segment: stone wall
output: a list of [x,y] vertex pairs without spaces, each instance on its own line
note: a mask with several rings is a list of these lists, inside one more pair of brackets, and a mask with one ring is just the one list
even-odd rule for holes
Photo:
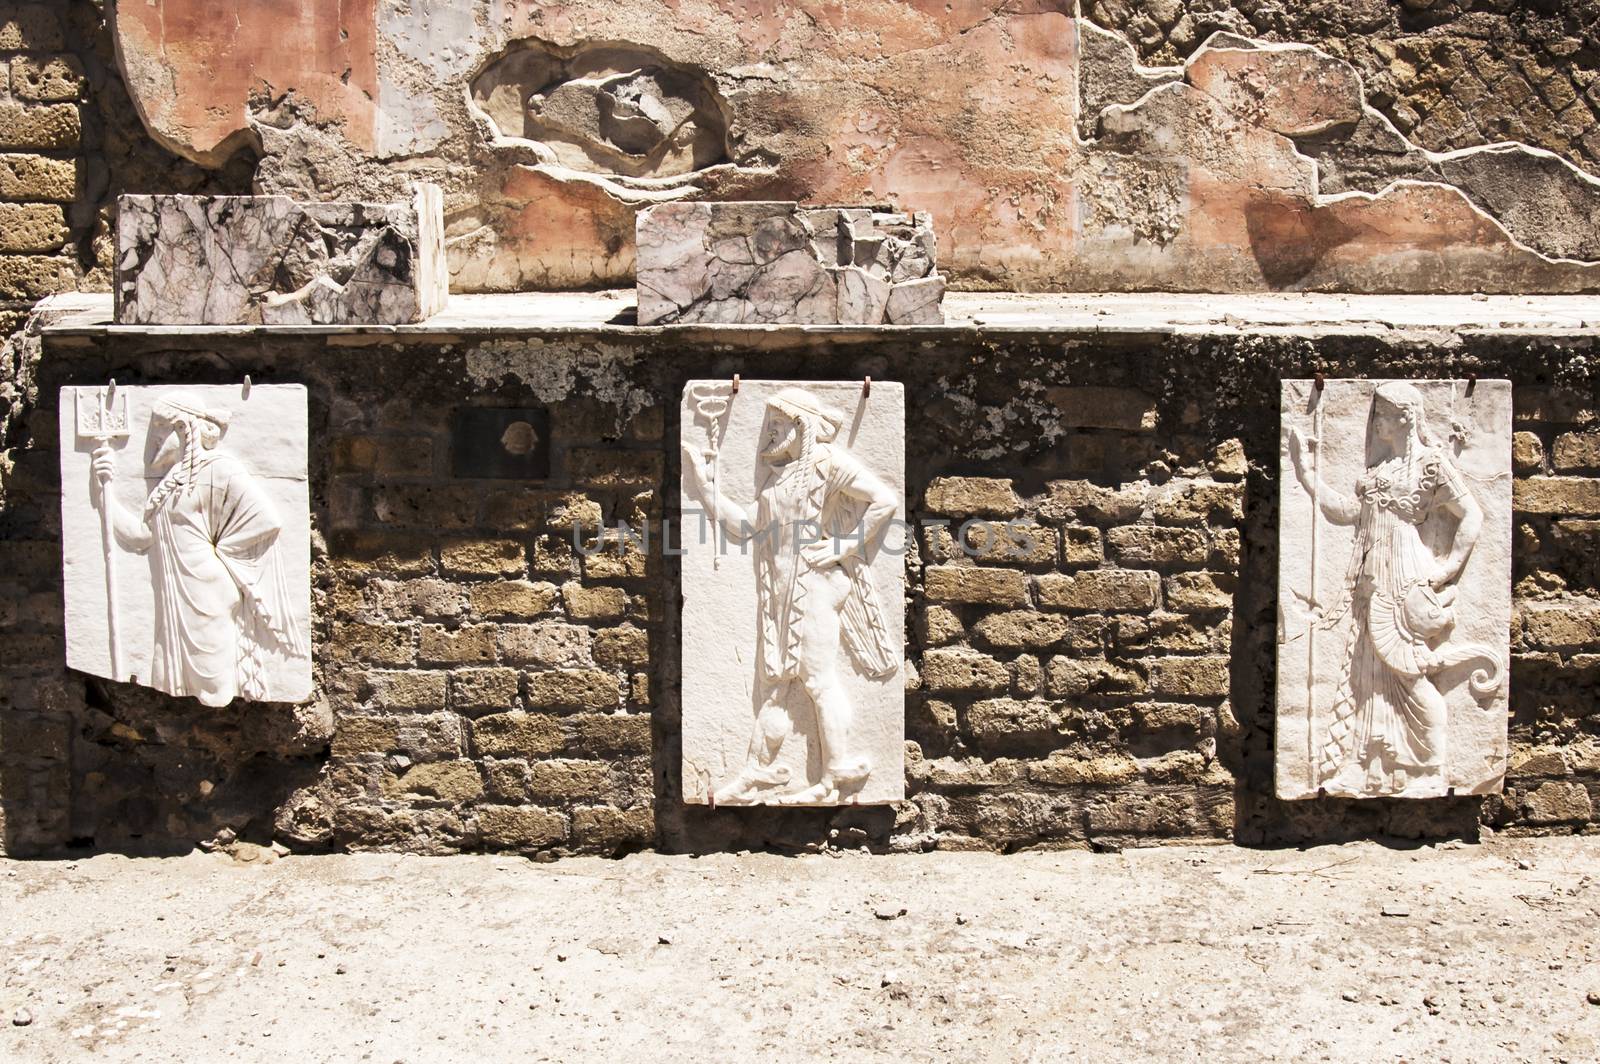
[[[615,853],[631,849],[1115,847],[1197,837],[1274,845],[1358,837],[1594,830],[1600,786],[1600,566],[1600,423],[1593,339],[1498,334],[1357,336],[992,336],[952,329],[935,339],[645,335],[613,330],[526,341],[248,338],[218,349],[202,338],[46,338],[6,494],[0,564],[13,573],[0,614],[0,805],[10,852],[48,852],[72,841],[135,851],[179,849],[219,837],[315,848]],[[908,560],[908,801],[898,806],[833,810],[709,809],[681,804],[678,763],[677,561],[658,549],[574,551],[573,529],[662,518],[676,503],[677,395],[686,378],[757,375],[905,381],[910,519],[930,523]],[[1518,512],[1511,770],[1504,796],[1429,801],[1277,801],[1271,793],[1276,566],[1277,380],[1321,370],[1331,375],[1507,375],[1515,382]],[[257,382],[304,381],[311,395],[316,704],[208,709],[62,669],[54,397],[60,384],[85,380],[235,382],[246,372]],[[553,465],[547,481],[505,481],[453,475],[452,414],[462,406],[549,406]],[[971,518],[1017,521],[1024,534],[970,558],[951,541]]]
[[122,192],[248,193],[255,156],[247,150],[218,170],[204,170],[156,146],[142,125],[117,70],[102,0],[0,0],[0,338],[13,333],[35,301],[51,294],[79,289],[101,291],[110,289],[112,208]]
[[1275,40],[1313,43],[1355,65],[1364,74],[1368,103],[1386,114],[1401,132],[1428,149],[1443,151],[1499,141],[1520,141],[1590,164],[1600,162],[1600,42],[1595,38],[1600,6],[1592,0],[1523,2],[1515,0],[1366,0],[1344,4],[1290,4],[1242,0],[1207,0],[1131,3],[1126,0],[1084,0],[1083,13],[1099,24],[1125,34],[1148,63],[1183,62],[1211,32],[1226,31]]

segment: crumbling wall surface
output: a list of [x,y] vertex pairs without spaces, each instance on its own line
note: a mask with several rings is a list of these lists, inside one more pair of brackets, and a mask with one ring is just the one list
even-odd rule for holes
[[0,0],[0,338],[19,328],[33,302],[60,291],[109,289],[111,281],[113,209],[116,195],[128,191],[223,194],[248,192],[255,159],[248,149],[208,170],[157,146],[143,126],[118,72],[103,0]]
[[[257,340],[45,337],[6,474],[0,562],[9,574],[0,610],[0,808],[9,852],[49,852],[74,840],[100,847],[165,850],[231,837],[298,848],[615,853],[633,849],[1118,847],[1183,838],[1278,844],[1349,838],[1595,830],[1600,784],[1600,568],[1600,423],[1594,338],[1516,335],[991,337],[955,331],[936,339],[763,340],[705,333],[655,337],[614,332],[519,341]],[[1327,375],[1508,376],[1515,382],[1517,544],[1510,771],[1504,795],[1480,799],[1280,802],[1271,795],[1275,627],[1278,379]],[[907,561],[907,802],[833,810],[685,807],[679,800],[677,566],[655,526],[649,549],[611,538],[592,552],[599,525],[642,527],[672,513],[677,495],[677,394],[687,378],[757,376],[906,382],[908,512],[921,527]],[[304,382],[310,390],[316,700],[306,707],[245,703],[217,711],[63,670],[54,397],[62,383],[238,380],[248,372],[256,382]],[[463,406],[549,407],[549,479],[499,481],[454,468],[452,417]]]
[[1257,0],[1207,0],[1142,3],[1125,0],[1083,0],[1083,15],[1131,41],[1147,64],[1182,63],[1212,32],[1225,31],[1277,41],[1311,43],[1354,65],[1363,74],[1368,103],[1390,118],[1400,131],[1427,149],[1442,151],[1501,141],[1517,141],[1565,155],[1593,168],[1600,163],[1600,5],[1593,0],[1372,0],[1343,4],[1264,3]]
[[[1463,69],[1498,46],[1494,35],[1454,52],[1428,37],[1356,36],[1370,20],[1407,28],[1420,21],[1368,3],[1305,19],[1254,11],[1278,45],[1223,32],[1200,42],[1197,24],[1254,31],[1257,26],[1231,7],[1194,15],[1185,4],[1103,6],[1102,27],[1060,0],[944,5],[892,0],[850,13],[825,0],[777,0],[750,11],[704,0],[600,0],[577,7],[553,0],[298,1],[267,7],[245,0],[167,0],[162,6],[124,5],[115,23],[120,60],[137,109],[161,144],[205,166],[221,165],[243,146],[259,152],[258,187],[303,198],[393,200],[418,176],[446,189],[452,275],[461,292],[603,287],[632,279],[635,212],[650,204],[681,200],[796,200],[819,205],[881,203],[934,216],[944,270],[956,287],[1009,290],[1593,292],[1600,289],[1600,179],[1571,163],[1571,145],[1593,135],[1592,28],[1580,18],[1501,16],[1516,27],[1565,25],[1569,35],[1545,43],[1546,66],[1529,67],[1523,33],[1474,74],[1492,79],[1472,91]],[[1559,108],[1560,128],[1489,153],[1493,120],[1468,130],[1467,114],[1537,106]],[[1139,59],[1177,58],[1169,43],[1190,40],[1183,66],[1152,68]],[[1499,24],[1493,14],[1450,24],[1483,32]],[[1457,93],[1428,108],[1445,78]],[[1435,144],[1470,153],[1436,159]],[[1147,23],[1166,35],[1152,48]]]

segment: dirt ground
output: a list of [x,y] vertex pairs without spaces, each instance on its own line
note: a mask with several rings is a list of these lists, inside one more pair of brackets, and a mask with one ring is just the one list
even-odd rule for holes
[[0,862],[0,1060],[261,1061],[659,1060],[708,1062],[825,1060],[1594,1061],[1600,1058],[1600,837],[1390,849],[1373,843],[1285,852],[1213,847],[1090,853],[666,857],[652,854],[540,864],[513,858],[373,855],[277,858],[269,850],[152,860],[102,856],[71,862]]

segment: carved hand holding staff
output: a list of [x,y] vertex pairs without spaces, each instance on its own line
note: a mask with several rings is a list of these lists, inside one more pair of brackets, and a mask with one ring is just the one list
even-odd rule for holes
[[112,676],[123,678],[117,622],[114,531],[112,524],[113,508],[106,496],[112,489],[113,470],[109,463],[112,440],[126,440],[129,434],[126,395],[117,393],[114,379],[106,389],[78,388],[75,393],[78,436],[97,441],[93,474],[99,509],[103,544],[109,648]]

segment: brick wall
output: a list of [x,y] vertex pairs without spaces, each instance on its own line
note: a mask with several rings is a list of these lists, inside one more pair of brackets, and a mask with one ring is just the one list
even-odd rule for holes
[[[213,350],[203,338],[46,340],[4,488],[0,564],[21,575],[0,597],[0,817],[12,851],[49,850],[73,839],[130,851],[181,849],[220,835],[308,848],[611,854],[631,849],[1115,847],[1197,837],[1265,844],[1596,829],[1600,779],[1600,554],[1600,440],[1593,337],[1115,337],[961,337],[928,344],[886,339],[820,346],[803,337],[756,346],[617,335],[363,344],[256,338]],[[907,562],[907,801],[891,808],[710,810],[680,802],[677,561],[654,550],[575,551],[572,530],[671,516],[676,498],[676,399],[686,378],[744,376],[899,379],[907,384],[908,517],[922,529]],[[1279,801],[1271,795],[1276,589],[1277,380],[1320,370],[1339,376],[1507,375],[1513,379],[1518,461],[1511,771],[1504,796],[1427,801]],[[104,379],[226,383],[246,374],[310,389],[317,701],[305,707],[242,704],[222,712],[62,670],[54,398],[60,384]],[[552,475],[539,481],[454,476],[450,432],[456,409],[472,406],[549,406]],[[989,542],[976,519],[1010,528]]]
[[87,95],[83,63],[69,52],[60,4],[0,2],[0,335],[10,334],[34,300],[75,287],[82,272],[72,245],[74,235],[68,219],[68,207],[82,195],[82,104]]

